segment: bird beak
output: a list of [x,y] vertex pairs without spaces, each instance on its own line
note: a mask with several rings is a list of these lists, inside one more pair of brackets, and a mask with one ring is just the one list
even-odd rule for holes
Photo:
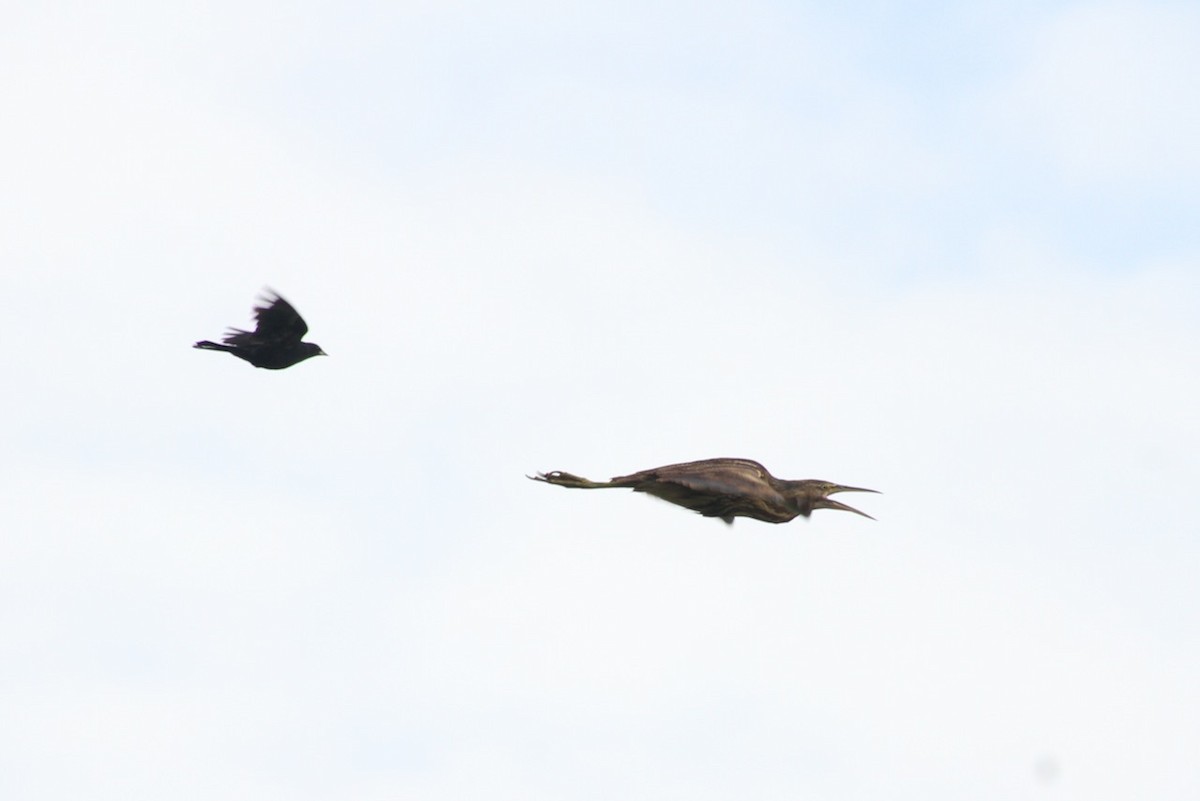
[[319,349],[316,355],[326,356],[328,355],[323,349]]
[[847,511],[875,520],[873,517],[859,510],[848,505],[826,497],[823,501],[824,508]]
[[867,492],[869,493],[882,494],[878,491],[870,489],[853,487],[841,485],[837,485],[826,494],[832,494],[842,492]]
[[[875,520],[873,517],[857,509],[827,497],[823,500],[827,508],[841,510],[851,512]],[[828,494],[832,494],[842,492],[863,492],[881,494],[875,490],[840,485],[830,490]]]

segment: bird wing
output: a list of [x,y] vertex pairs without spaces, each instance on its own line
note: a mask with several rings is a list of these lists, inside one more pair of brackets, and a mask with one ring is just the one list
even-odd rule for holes
[[769,474],[761,464],[751,460],[722,458],[666,466],[649,470],[613,481],[687,508],[709,517],[720,517],[730,524],[733,517],[739,515],[761,518],[763,503],[773,506],[783,501],[767,481]]
[[288,302],[269,288],[253,311],[257,327],[252,331],[230,327],[222,341],[228,345],[244,348],[261,348],[265,346],[293,346],[298,344],[309,329],[303,319]]
[[737,505],[738,497],[710,490],[693,488],[683,481],[658,480],[644,483],[633,488],[637,492],[642,492],[710,517],[732,517],[731,505]]
[[640,479],[674,483],[697,492],[709,492],[734,495],[760,491],[769,484],[770,474],[761,464],[753,460],[736,458],[717,458],[664,466],[612,480],[618,482]]
[[256,335],[255,333],[236,328],[230,327],[222,338],[222,342],[227,345],[243,348],[256,346],[264,344]]
[[308,331],[307,325],[291,304],[272,290],[268,290],[261,300],[265,301],[254,308],[254,315],[256,322],[255,337],[261,340],[279,343],[298,343]]

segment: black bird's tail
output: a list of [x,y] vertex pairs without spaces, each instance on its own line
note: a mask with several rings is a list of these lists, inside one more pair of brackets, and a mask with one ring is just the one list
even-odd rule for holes
[[193,345],[194,348],[230,352],[234,352],[236,348],[226,345],[220,344],[205,340],[197,342]]

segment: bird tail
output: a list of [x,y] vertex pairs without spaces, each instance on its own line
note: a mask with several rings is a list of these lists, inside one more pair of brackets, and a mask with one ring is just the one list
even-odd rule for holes
[[539,481],[565,487],[590,489],[599,488],[626,487],[632,485],[616,480],[605,482],[596,482],[568,473],[560,471],[552,471],[548,473],[539,473],[534,476],[526,476],[532,480]]
[[193,347],[199,349],[217,350],[218,351],[232,352],[235,349],[229,346],[220,344],[205,340],[194,343]]

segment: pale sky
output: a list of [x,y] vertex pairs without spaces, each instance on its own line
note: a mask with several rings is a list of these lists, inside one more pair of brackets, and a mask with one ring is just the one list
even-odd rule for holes
[[[0,281],[5,392],[0,397],[0,798],[330,801],[529,799],[929,801],[1193,799],[1200,796],[1200,530],[1190,505],[1200,478],[1200,14],[1191,3],[693,4],[247,3],[26,4],[8,9],[0,34]],[[577,492],[532,483],[524,475],[557,468],[600,479],[658,465],[715,456],[756,458],[780,477],[825,479],[883,491],[849,499],[879,521],[828,511],[781,526],[740,519],[733,527],[628,491]],[[296,305],[329,357],[273,373],[189,345],[248,322],[254,296],[270,285]]]

